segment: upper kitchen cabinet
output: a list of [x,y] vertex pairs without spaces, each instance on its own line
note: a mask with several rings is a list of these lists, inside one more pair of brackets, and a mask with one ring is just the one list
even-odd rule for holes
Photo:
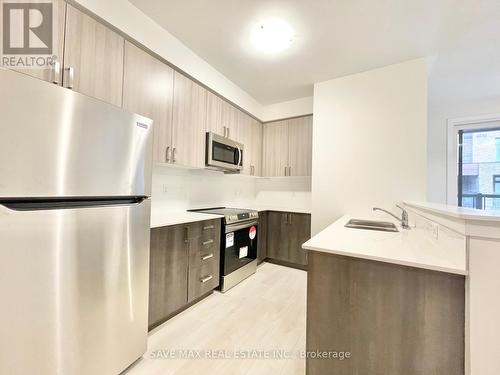
[[118,106],[122,106],[122,95],[124,44],[124,38],[118,34],[79,10],[68,4],[67,6],[64,51],[64,65],[63,76],[64,86],[84,94]]
[[173,119],[172,130],[172,147],[171,162],[177,164],[197,168],[203,168],[205,165],[205,137],[207,106],[207,90],[187,77],[176,71],[174,75]]
[[288,176],[312,176],[312,116],[307,116],[294,119],[288,120],[289,134],[289,167]]
[[238,126],[238,110],[228,102],[211,92],[207,92],[207,117],[206,132],[213,132],[219,135],[230,138],[236,141],[240,141]]
[[239,142],[243,143],[244,147],[243,160],[243,169],[241,173],[246,175],[257,176],[261,176],[262,145],[262,124],[245,113],[241,111],[238,111],[238,121],[237,123]]
[[292,176],[311,176],[312,150],[312,115],[294,119],[278,121],[264,124],[263,139],[263,152],[262,154],[263,176],[269,177]]
[[267,177],[284,176],[288,176],[289,144],[289,128],[287,120],[263,124],[263,142],[262,175]]
[[64,49],[64,37],[66,13],[66,2],[62,0],[52,0],[52,4],[56,7],[57,37],[57,44],[53,46],[53,54],[56,58],[53,68],[39,69],[13,69],[17,71],[31,76],[37,78],[60,85],[62,84],[62,79],[61,75],[62,71],[62,65]]
[[153,120],[153,160],[157,163],[169,163],[171,158],[173,93],[174,71],[170,67],[126,40],[125,45],[125,57],[123,91],[123,107],[129,111],[145,116]]

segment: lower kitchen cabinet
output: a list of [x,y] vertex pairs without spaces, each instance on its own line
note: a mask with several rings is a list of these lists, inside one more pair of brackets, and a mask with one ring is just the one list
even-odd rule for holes
[[220,232],[221,228],[220,219],[212,220],[151,229],[150,260],[149,315],[148,324],[150,329],[162,323],[194,302],[201,297],[209,293],[219,285]]
[[311,218],[310,214],[295,213],[270,211],[268,214],[268,223],[267,254],[268,260],[282,262],[287,265],[296,266],[300,268],[305,268],[308,264],[306,251],[302,248],[302,244],[310,238],[311,232]]
[[263,211],[259,213],[258,238],[257,255],[257,259],[259,264],[263,262],[267,257],[267,251],[268,229],[267,231],[268,225],[268,215],[267,211]]
[[171,314],[184,306],[187,302],[188,274],[188,255],[186,241],[185,228],[181,225],[167,227],[155,228],[151,230],[150,258],[149,308],[149,316],[148,323],[150,327],[162,321]]

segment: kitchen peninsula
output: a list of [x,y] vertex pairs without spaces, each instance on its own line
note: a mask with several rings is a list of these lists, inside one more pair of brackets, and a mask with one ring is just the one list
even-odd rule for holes
[[[399,233],[354,229],[344,226],[352,217],[342,217],[303,245],[308,252],[309,263],[307,313],[307,347],[309,351],[350,351],[351,359],[342,361],[307,359],[308,375],[328,373],[343,374],[361,373],[408,374],[474,374],[493,375],[493,369],[498,367],[498,344],[494,337],[498,337],[500,326],[494,324],[495,319],[484,319],[485,314],[492,317],[500,313],[500,302],[492,297],[500,287],[500,281],[495,270],[500,262],[500,216],[495,213],[438,205],[407,202],[404,206],[409,212],[411,230],[405,230],[398,226]],[[387,217],[377,215],[377,219],[387,221]]]

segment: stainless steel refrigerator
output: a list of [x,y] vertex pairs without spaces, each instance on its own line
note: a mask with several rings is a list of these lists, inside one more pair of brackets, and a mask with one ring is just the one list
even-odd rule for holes
[[150,201],[151,183],[152,121],[72,91],[17,73],[0,69],[0,350],[0,374],[19,375],[35,374],[40,375],[114,375],[124,370],[146,351],[148,300]]

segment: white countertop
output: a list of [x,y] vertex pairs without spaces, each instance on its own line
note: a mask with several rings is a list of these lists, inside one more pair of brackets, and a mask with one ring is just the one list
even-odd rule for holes
[[[385,262],[401,265],[457,274],[467,275],[466,256],[465,247],[458,246],[451,250],[441,246],[417,229],[405,230],[399,227],[400,232],[386,232],[347,228],[343,226],[354,217],[344,216],[316,235],[304,244],[303,248],[308,250]],[[381,220],[380,218],[368,217],[355,217],[359,219]]]
[[152,228],[161,227],[194,222],[217,219],[224,217],[220,215],[183,211],[154,210],[153,210],[151,214],[151,222],[150,227]]
[[[218,215],[178,210],[158,209],[153,208],[151,212],[151,222],[150,227],[153,228],[187,223],[207,220],[221,218],[224,216]],[[239,206],[234,208],[244,208],[259,211],[273,211],[284,212],[303,213],[310,214],[310,210],[291,208],[283,208],[255,206],[250,206],[241,207]]]
[[431,203],[423,202],[413,202],[404,202],[405,205],[415,208],[428,211],[434,213],[460,219],[469,220],[492,221],[500,221],[500,210],[497,211],[493,210],[482,210],[460,207],[448,205]]

